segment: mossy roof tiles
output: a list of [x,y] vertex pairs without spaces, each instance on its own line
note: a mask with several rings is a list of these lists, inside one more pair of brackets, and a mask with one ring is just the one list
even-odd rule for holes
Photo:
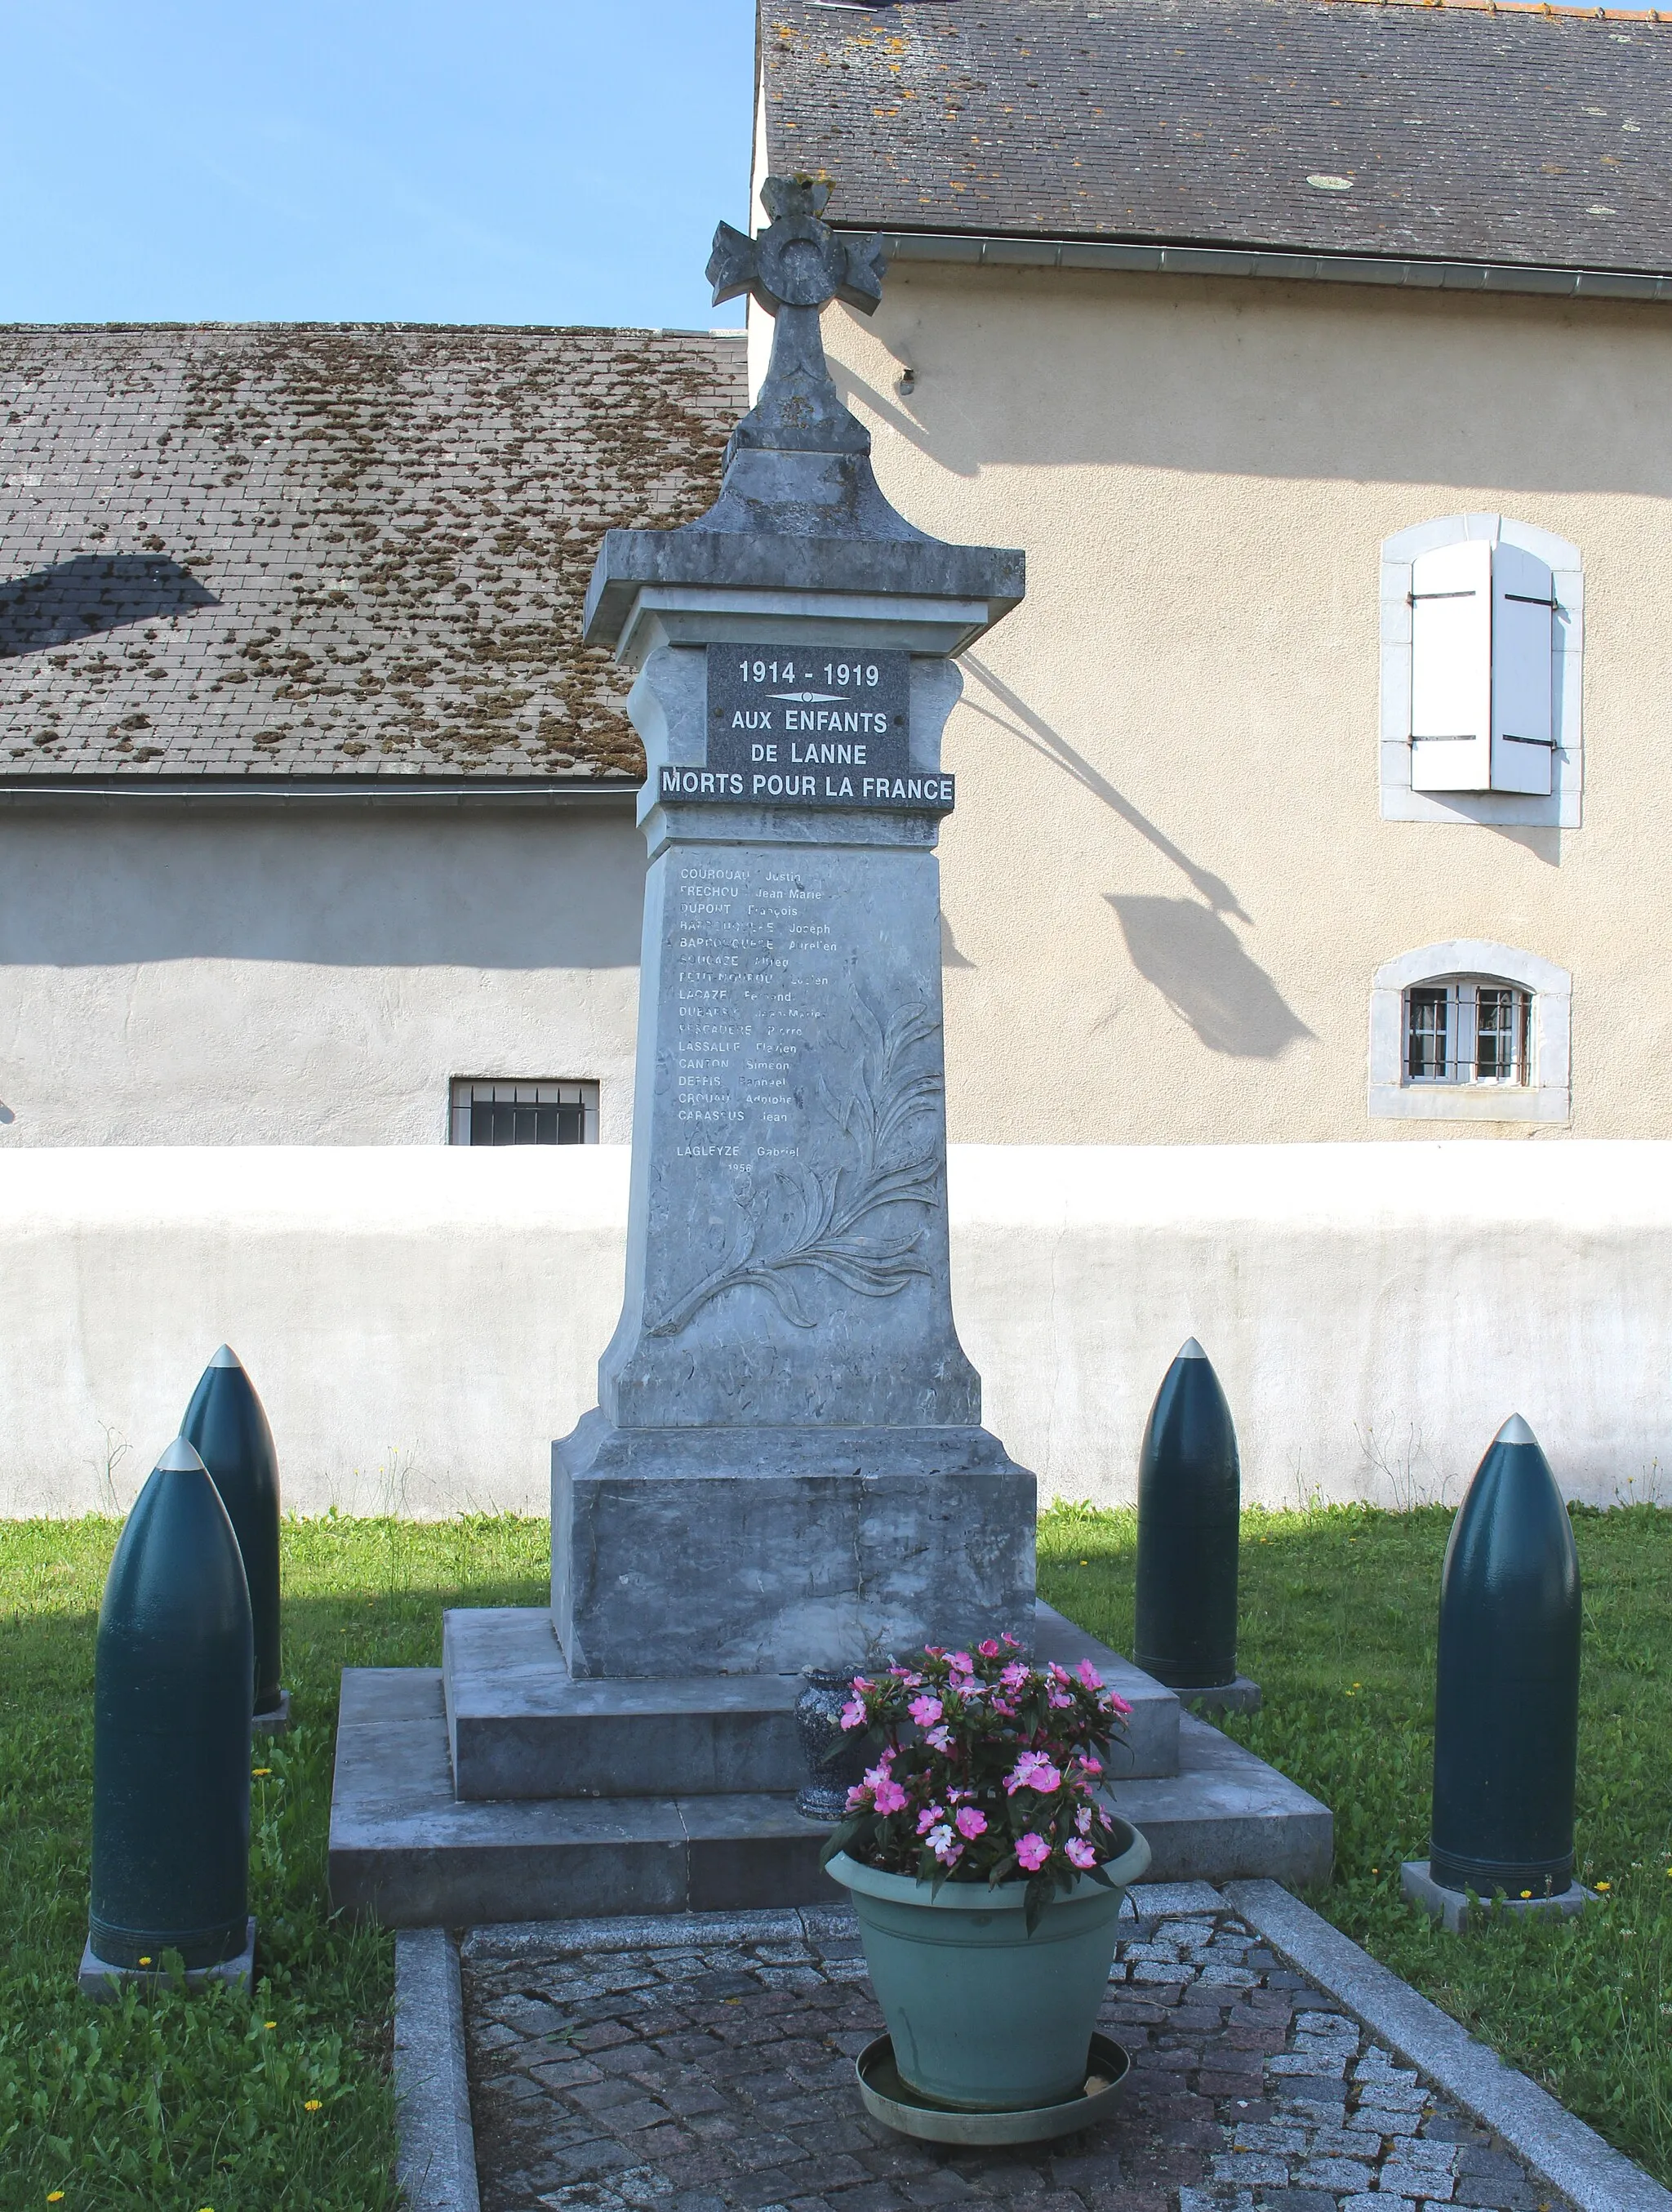
[[628,330],[154,325],[0,329],[0,783],[201,776],[638,780],[643,762],[608,654],[582,644],[579,617],[599,538],[608,526],[677,525],[698,514],[714,495],[725,438],[745,404],[742,335]]

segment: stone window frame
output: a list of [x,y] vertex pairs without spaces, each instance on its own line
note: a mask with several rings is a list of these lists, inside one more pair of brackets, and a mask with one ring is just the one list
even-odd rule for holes
[[[1377,969],[1371,991],[1368,1110],[1371,1117],[1432,1121],[1566,1123],[1571,1114],[1571,974],[1550,960],[1492,940],[1444,940],[1403,954]],[[1530,1080],[1523,1085],[1408,1082],[1404,1065],[1406,995],[1411,988],[1461,978],[1504,983],[1529,993],[1531,1000]]]
[[[1541,528],[1494,513],[1468,513],[1441,517],[1408,527],[1385,539],[1381,549],[1380,813],[1385,820],[1576,829],[1580,826],[1583,775],[1582,685],[1584,637],[1583,558],[1576,544]],[[1513,544],[1534,555],[1552,570],[1556,611],[1553,657],[1553,789],[1548,796],[1509,793],[1436,793],[1414,791],[1411,786],[1412,568],[1419,554],[1468,539]]]

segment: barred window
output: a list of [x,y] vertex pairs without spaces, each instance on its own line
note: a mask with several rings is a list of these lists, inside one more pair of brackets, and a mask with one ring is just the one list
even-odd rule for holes
[[506,1079],[455,1079],[452,1085],[450,1140],[453,1145],[486,1146],[594,1144],[599,1141],[599,1085],[593,1081],[515,1081]]
[[1409,1084],[1525,1085],[1531,1077],[1532,994],[1491,978],[1464,977],[1410,987],[1405,996],[1405,1080]]

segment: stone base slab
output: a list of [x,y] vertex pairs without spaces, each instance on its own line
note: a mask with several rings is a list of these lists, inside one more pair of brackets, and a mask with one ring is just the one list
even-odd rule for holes
[[980,1427],[617,1429],[596,1409],[552,1449],[552,1612],[559,1640],[576,1680],[793,1673],[805,1666],[858,1666],[932,1643],[957,1646],[1007,1630],[1027,1641],[1032,1620],[1035,1478],[1010,1460],[998,1439]]
[[[80,1992],[97,2002],[118,2001],[125,1987],[135,1986],[143,1994],[160,1988],[176,1987],[178,1979],[154,1968],[120,1968],[96,1958],[88,1942],[85,1946],[76,1978]],[[258,1922],[252,1917],[247,1923],[245,1947],[237,1955],[204,1968],[185,1970],[184,1981],[188,1990],[215,1984],[252,1985],[254,1976],[254,1952]]]
[[255,1713],[252,1717],[252,1732],[258,1734],[279,1735],[288,1733],[291,1726],[291,1696],[289,1689],[282,1688],[278,1705],[267,1711]]
[[[458,1609],[444,1614],[443,1679],[455,1795],[468,1801],[708,1796],[733,1792],[796,1793],[807,1779],[796,1736],[793,1710],[803,1684],[798,1673],[689,1677],[669,1680],[574,1678],[544,1608]],[[1043,1602],[1035,1606],[1035,1655],[1071,1668],[1087,1658],[1132,1707],[1126,1746],[1115,1746],[1110,1765],[1115,1778],[1170,1775],[1177,1768],[1178,1699]]]
[[[787,1793],[463,1802],[454,1796],[440,1669],[348,1669],[344,1674],[330,1840],[330,1885],[333,1905],[372,1914],[388,1925],[410,1927],[838,1903],[842,1893],[817,1864],[826,1829],[800,1818]],[[1173,1778],[1116,1782],[1114,1802],[1150,1838],[1155,1880],[1180,1881],[1262,1875],[1304,1886],[1327,1876],[1333,1850],[1329,1811],[1207,1724],[1184,1714],[1179,1720],[1180,1772]]]
[[1231,1682],[1207,1689],[1180,1688],[1174,1692],[1183,1706],[1200,1715],[1228,1712],[1249,1713],[1260,1711],[1263,1697],[1259,1684],[1239,1674]]
[[1596,1895],[1575,1881],[1567,1890],[1552,1897],[1512,1898],[1502,1895],[1471,1901],[1468,1893],[1446,1888],[1432,1879],[1429,1861],[1401,1863],[1401,1891],[1408,1900],[1452,1933],[1464,1933],[1475,1914],[1487,1920],[1499,1914],[1577,1917]]

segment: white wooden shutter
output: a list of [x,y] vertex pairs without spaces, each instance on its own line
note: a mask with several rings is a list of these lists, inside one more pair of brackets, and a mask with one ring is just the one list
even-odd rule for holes
[[1439,547],[1417,556],[1413,567],[1412,786],[1415,790],[1480,792],[1492,787],[1493,549],[1485,540],[1468,540]]
[[1526,550],[1501,543],[1493,556],[1493,696],[1491,787],[1494,790],[1547,796],[1553,788],[1553,580],[1551,569]]

